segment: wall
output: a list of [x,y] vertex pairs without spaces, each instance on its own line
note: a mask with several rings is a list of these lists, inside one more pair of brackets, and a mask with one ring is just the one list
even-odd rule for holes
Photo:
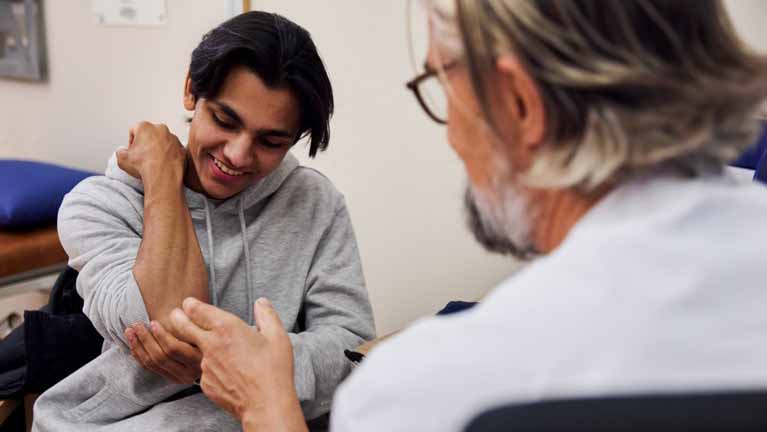
[[[366,273],[380,331],[384,333],[399,328],[418,316],[432,313],[450,299],[477,299],[517,267],[512,261],[483,253],[465,230],[460,209],[464,176],[460,163],[445,144],[444,129],[429,121],[402,84],[413,75],[406,52],[404,1],[346,0],[319,2],[292,0],[253,0],[254,7],[279,12],[310,29],[327,64],[336,91],[337,111],[332,125],[333,139],[329,151],[310,163],[325,172],[346,195],[359,238]],[[169,25],[158,29],[97,27],[90,13],[90,0],[44,1],[51,79],[45,84],[0,80],[0,157],[40,159],[101,172],[111,151],[126,141],[128,127],[142,119],[168,123],[180,136],[185,136],[184,113],[181,106],[181,87],[189,56],[202,34],[224,18],[225,2],[208,0],[167,0]],[[767,50],[767,5],[761,0],[728,0],[734,19],[748,41],[761,50]]]
[[767,52],[767,11],[767,3],[763,0],[725,0],[725,3],[735,24],[737,29],[745,40],[760,52]]
[[225,9],[223,2],[206,0],[167,0],[169,24],[158,29],[98,26],[91,15],[91,0],[43,1],[49,66],[49,81],[44,84],[19,81],[0,80],[0,157],[41,159],[102,172],[111,151],[126,142],[129,126],[143,119],[166,122],[175,130],[184,130],[182,88],[190,53],[205,31],[224,19]]

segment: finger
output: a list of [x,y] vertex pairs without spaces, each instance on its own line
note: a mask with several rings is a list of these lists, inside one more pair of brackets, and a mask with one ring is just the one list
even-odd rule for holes
[[141,134],[142,132],[147,130],[154,126],[152,123],[145,121],[141,121],[129,129],[129,136],[132,137],[131,143],[135,141],[135,138]]
[[191,321],[199,327],[206,330],[210,330],[221,327],[225,321],[233,319],[238,320],[240,319],[230,313],[209,304],[200,301],[192,297],[188,297],[183,302],[182,306],[184,311]]
[[131,148],[129,147],[133,144],[135,137],[135,133],[133,128],[129,130],[129,138],[128,147]]
[[139,324],[134,327],[140,343],[141,343],[152,361],[160,366],[168,360],[170,360],[155,338],[146,328],[143,324]]
[[149,363],[153,366],[153,370],[168,378],[178,382],[182,381],[183,369],[183,365],[166,355],[151,333],[147,330],[143,324],[139,324],[133,327],[138,337],[138,340],[149,359]]
[[124,148],[121,148],[117,150],[115,154],[118,165],[121,169],[125,170],[127,160],[128,156],[128,150]]
[[172,335],[158,322],[152,321],[150,326],[153,334],[164,351],[172,358],[179,362],[188,366],[193,366],[198,367],[201,360],[201,354],[199,350],[187,343],[181,341]]
[[203,348],[207,335],[207,331],[199,327],[189,319],[185,312],[177,308],[171,312],[170,318],[172,325],[171,331],[173,332],[174,336],[183,341],[190,343],[199,348]]
[[276,311],[272,306],[268,299],[264,298],[259,298],[254,305],[254,313],[256,325],[261,333],[267,336],[281,335],[285,333],[282,323]]
[[136,170],[132,166],[129,159],[129,150],[122,148],[117,150],[115,154],[116,156],[117,163],[120,168],[131,176],[136,178],[140,178],[140,176]]
[[154,363],[151,359],[148,353],[137,337],[136,332],[133,328],[130,328],[125,331],[129,336],[131,355],[141,366],[154,372],[159,374],[164,375]]
[[129,129],[129,138],[131,145],[135,140],[135,138],[143,124],[141,121]]
[[145,369],[165,378],[166,379],[175,382],[180,382],[178,378],[164,369],[151,362],[148,357],[148,355],[139,341],[135,349],[133,347],[131,350],[131,354],[134,359]]
[[[165,355],[161,358],[153,358],[152,354],[146,352],[146,348],[142,345],[140,340],[136,337],[136,344],[140,346],[143,354],[144,362],[149,365],[144,367],[174,382],[185,384],[192,384],[199,377],[201,373],[199,365],[199,359],[196,363],[192,360],[191,364],[185,364],[179,361],[163,346],[161,341],[156,340]],[[188,345],[195,353],[200,353],[194,348]],[[156,338],[154,328],[151,333]],[[195,354],[198,359],[200,354]],[[153,322],[153,324],[159,325],[159,323]],[[184,342],[178,341],[179,345]],[[168,337],[173,338],[169,334]]]
[[125,329],[124,334],[125,337],[128,341],[129,347],[132,352],[135,348],[138,342],[137,343],[137,338],[134,330],[130,327],[129,327]]

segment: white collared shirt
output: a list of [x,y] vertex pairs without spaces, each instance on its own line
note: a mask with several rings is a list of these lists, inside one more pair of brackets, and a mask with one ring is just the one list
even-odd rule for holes
[[579,221],[560,247],[502,283],[476,308],[456,315],[422,319],[399,336],[378,346],[337,392],[332,413],[332,431],[460,431],[478,414],[497,405],[576,396],[760,388],[767,388],[767,188],[727,176],[690,180],[661,177],[634,181],[612,192]]

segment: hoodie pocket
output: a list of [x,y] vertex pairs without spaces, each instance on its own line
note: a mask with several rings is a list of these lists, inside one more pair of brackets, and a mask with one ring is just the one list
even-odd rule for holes
[[[102,384],[102,386],[93,394],[82,402],[74,407],[64,412],[64,416],[78,423],[89,423],[102,424],[111,423],[125,418],[143,410],[142,406],[116,392],[114,388]],[[102,382],[105,384],[103,377],[100,377]]]
[[102,387],[99,391],[78,405],[64,412],[64,415],[72,420],[80,422],[87,422],[95,411],[109,399],[110,393],[108,388]]

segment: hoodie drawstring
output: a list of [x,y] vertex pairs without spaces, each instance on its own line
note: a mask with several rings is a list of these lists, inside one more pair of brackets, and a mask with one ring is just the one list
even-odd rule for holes
[[254,323],[253,308],[254,306],[252,296],[251,272],[250,265],[251,262],[249,248],[247,243],[246,224],[244,214],[244,199],[239,199],[239,216],[241,228],[242,242],[244,251],[245,261],[246,281],[247,285],[246,289],[247,295],[248,324],[252,326]]
[[210,267],[209,284],[209,291],[211,295],[211,305],[218,306],[215,270],[213,237],[212,233],[211,218],[209,206],[207,199],[203,199],[205,214],[208,243]]

